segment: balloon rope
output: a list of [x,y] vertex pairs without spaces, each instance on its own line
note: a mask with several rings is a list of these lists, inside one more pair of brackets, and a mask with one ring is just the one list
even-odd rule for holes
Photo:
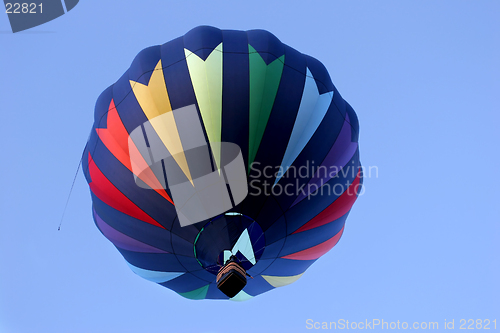
[[75,174],[70,191],[69,192],[66,202],[61,219],[58,227],[58,231],[60,231],[61,226],[69,203],[70,197],[72,193],[76,180],[77,177],[82,163],[83,158],[83,154],[82,157],[81,157]]

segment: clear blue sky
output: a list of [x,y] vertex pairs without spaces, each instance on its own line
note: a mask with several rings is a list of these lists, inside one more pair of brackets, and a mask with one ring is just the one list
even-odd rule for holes
[[[6,14],[0,14],[1,187],[0,198],[0,329],[1,333],[66,332],[225,332],[237,322],[238,332],[308,332],[305,321],[362,321],[376,319],[391,321],[421,322],[454,320],[457,331],[460,319],[495,319],[500,327],[500,228],[499,190],[500,61],[500,2],[492,1],[136,1],[82,0],[71,12],[47,24],[12,35]],[[285,43],[324,62],[342,96],[353,106],[359,116],[361,163],[377,168],[379,173],[365,179],[365,192],[356,202],[346,224],[344,235],[337,246],[314,264],[297,282],[242,303],[214,301],[191,301],[133,274],[115,248],[100,233],[92,220],[89,188],[80,172],[60,231],[56,231],[78,162],[93,121],[94,104],[100,93],[123,74],[137,53],[145,47],[164,43],[203,23],[223,29],[267,29]]]

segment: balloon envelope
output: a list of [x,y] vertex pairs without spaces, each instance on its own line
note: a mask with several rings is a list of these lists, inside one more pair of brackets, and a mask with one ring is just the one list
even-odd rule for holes
[[244,288],[233,300],[245,300],[277,287],[281,287],[297,281],[310,265],[337,244],[343,232],[346,218],[359,193],[362,181],[358,147],[358,119],[352,108],[339,94],[322,63],[282,43],[271,33],[261,30],[242,31],[224,30],[204,26],[193,29],[183,36],[161,45],[150,47],[140,52],[122,77],[103,92],[96,103],[94,124],[83,156],[83,169],[91,191],[95,223],[104,236],[113,243],[136,275],[162,285],[189,299],[228,299],[216,286],[216,273],[231,255],[235,256],[251,277]]

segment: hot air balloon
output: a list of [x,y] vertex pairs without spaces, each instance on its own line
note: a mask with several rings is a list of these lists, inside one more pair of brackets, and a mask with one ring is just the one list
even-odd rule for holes
[[272,34],[263,30],[237,31],[201,26],[174,40],[142,50],[122,77],[102,93],[96,102],[94,123],[83,156],[83,170],[90,188],[94,221],[101,233],[114,244],[134,273],[168,288],[189,299],[219,299],[246,300],[275,288],[285,286],[298,280],[313,263],[337,244],[343,232],[346,219],[361,190],[362,176],[358,146],[358,119],[352,107],[341,97],[321,62],[284,44]]

